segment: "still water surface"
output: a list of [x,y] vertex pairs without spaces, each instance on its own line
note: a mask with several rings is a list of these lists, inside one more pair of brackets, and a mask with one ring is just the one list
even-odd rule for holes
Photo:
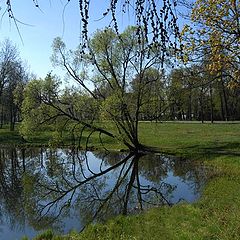
[[23,236],[33,237],[45,229],[51,228],[58,233],[66,233],[73,229],[79,231],[90,222],[102,221],[119,214],[134,214],[150,207],[175,204],[182,201],[192,202],[199,198],[203,186],[207,178],[204,166],[186,160],[164,155],[131,156],[126,153],[88,152],[79,152],[73,149],[32,149],[0,148],[0,240],[11,239],[19,239]]

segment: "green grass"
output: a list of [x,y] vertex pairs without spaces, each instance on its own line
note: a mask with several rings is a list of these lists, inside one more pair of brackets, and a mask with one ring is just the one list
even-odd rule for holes
[[142,123],[140,126],[140,137],[143,143],[160,148],[164,151],[171,152],[175,154],[185,154],[189,156],[190,153],[201,153],[206,154],[215,152],[215,153],[223,151],[240,151],[240,124],[197,124],[163,123]]
[[[78,139],[73,143],[71,131],[66,130],[62,132],[62,136],[60,138],[59,133],[52,131],[52,127],[48,127],[43,131],[36,131],[30,136],[23,138],[18,131],[19,125],[16,125],[15,131],[9,131],[9,126],[5,125],[0,130],[0,145],[9,145],[9,144],[17,146],[23,146],[21,145],[32,147],[48,146],[59,147],[70,146],[74,144],[78,144]],[[123,148],[125,146],[109,137],[102,136],[104,143],[104,147],[99,140],[99,133],[93,133],[90,138],[88,142],[88,147],[92,149],[100,149],[107,148],[111,150],[118,150]],[[85,147],[86,140],[90,133],[90,131],[85,130],[82,136],[81,145],[82,148],[86,148]]]
[[[140,141],[146,145],[156,147],[162,151],[180,155],[185,155],[189,156],[190,153],[202,153],[202,154],[226,152],[240,151],[240,123],[236,124],[221,123],[217,124],[179,123],[162,123],[140,122]],[[51,132],[50,128],[43,132],[36,132],[31,138],[24,142],[17,130],[11,133],[6,126],[2,129],[0,129],[0,144],[13,144],[18,145],[25,144],[31,146],[35,146],[48,145],[50,143],[54,144],[53,132]],[[114,141],[109,137],[102,136],[104,147],[113,150],[125,149],[124,145],[118,142]],[[88,145],[94,149],[99,149],[103,148],[102,144],[99,141],[99,135],[96,133],[91,136]],[[72,139],[70,131],[64,131],[61,141],[57,140],[55,144],[64,145],[64,146],[72,144]],[[83,135],[83,142],[82,147],[86,147],[84,143],[89,133],[86,131]],[[107,125],[111,127],[111,123]]]
[[[142,143],[159,148],[164,152],[186,157],[195,160],[201,160],[212,169],[210,179],[204,190],[200,200],[192,204],[181,204],[170,207],[155,208],[141,214],[132,216],[120,216],[110,220],[104,224],[97,224],[88,226],[81,234],[75,233],[71,233],[66,236],[53,236],[50,234],[44,234],[35,238],[39,240],[60,239],[69,240],[96,239],[127,239],[165,239],[214,240],[234,240],[240,239],[240,130],[240,124],[206,124],[148,123],[140,123],[140,136]],[[5,130],[0,130],[0,140],[2,144],[7,138],[9,142],[19,141],[17,133],[11,133],[8,138],[8,134]],[[119,144],[116,144],[109,139],[104,139],[106,148],[119,149],[124,147]],[[101,145],[97,144],[97,136],[92,137],[90,144],[96,148],[101,148]],[[45,135],[41,141],[47,143],[47,138]]]
[[9,131],[9,127],[4,125],[2,129],[0,129],[0,142],[1,146],[3,144],[7,145],[5,144],[22,144],[23,142],[22,138],[21,137],[18,132],[19,131]]

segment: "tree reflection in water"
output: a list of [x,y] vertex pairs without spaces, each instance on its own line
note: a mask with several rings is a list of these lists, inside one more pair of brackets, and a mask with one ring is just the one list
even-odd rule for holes
[[[168,205],[170,206],[181,199],[175,193],[179,182],[183,183],[189,187],[187,194],[191,196],[190,200],[198,197],[200,189],[206,180],[206,173],[203,166],[197,165],[185,160],[158,155],[134,155],[125,153],[103,152],[96,153],[88,152],[80,152],[75,149],[61,150],[39,149],[0,149],[0,214],[1,222],[7,221],[11,226],[30,226],[37,231],[46,227],[51,227],[59,231],[65,231],[66,219],[76,218],[79,223],[79,230],[88,224],[95,221],[103,221],[115,215],[122,214],[134,213],[153,206]],[[175,179],[171,183],[170,179]],[[187,201],[189,196],[185,196]]]

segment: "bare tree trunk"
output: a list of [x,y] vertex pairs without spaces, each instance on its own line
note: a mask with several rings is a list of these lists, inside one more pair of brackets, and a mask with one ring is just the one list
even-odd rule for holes
[[203,98],[203,88],[201,88],[200,95],[200,100],[199,98],[200,102],[200,114],[201,122],[204,123],[204,113]]
[[12,103],[10,106],[10,120],[9,118],[10,122],[10,131],[14,131],[15,120],[14,113],[14,107]]
[[225,119],[224,104],[223,103],[222,90],[219,85],[219,95],[220,99],[221,111],[221,115],[222,119],[220,120],[224,121]]
[[223,98],[223,104],[225,115],[225,119],[223,120],[228,121],[229,119],[229,114],[228,103],[227,99],[226,90],[224,85],[223,76],[221,76],[221,84],[222,90],[223,96],[222,94]]
[[212,88],[212,84],[210,84],[210,105],[211,111],[210,109],[211,114],[210,112],[211,118],[211,123],[215,122],[214,121],[213,113],[214,115],[213,106],[213,99]]
[[188,109],[187,120],[193,121],[192,120],[192,90],[190,86],[188,101]]
[[1,130],[3,127],[3,113],[4,115],[3,111],[4,113],[3,104],[1,107],[1,118],[0,122],[1,120],[0,125]]

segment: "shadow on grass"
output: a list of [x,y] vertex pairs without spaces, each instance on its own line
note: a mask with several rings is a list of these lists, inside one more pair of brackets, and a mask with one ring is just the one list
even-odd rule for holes
[[212,158],[224,155],[233,156],[240,156],[240,143],[238,142],[230,142],[232,143],[227,142],[215,143],[211,142],[213,143],[209,143],[209,145],[194,145],[183,148],[183,150],[185,150],[194,154],[208,155],[209,158]]

